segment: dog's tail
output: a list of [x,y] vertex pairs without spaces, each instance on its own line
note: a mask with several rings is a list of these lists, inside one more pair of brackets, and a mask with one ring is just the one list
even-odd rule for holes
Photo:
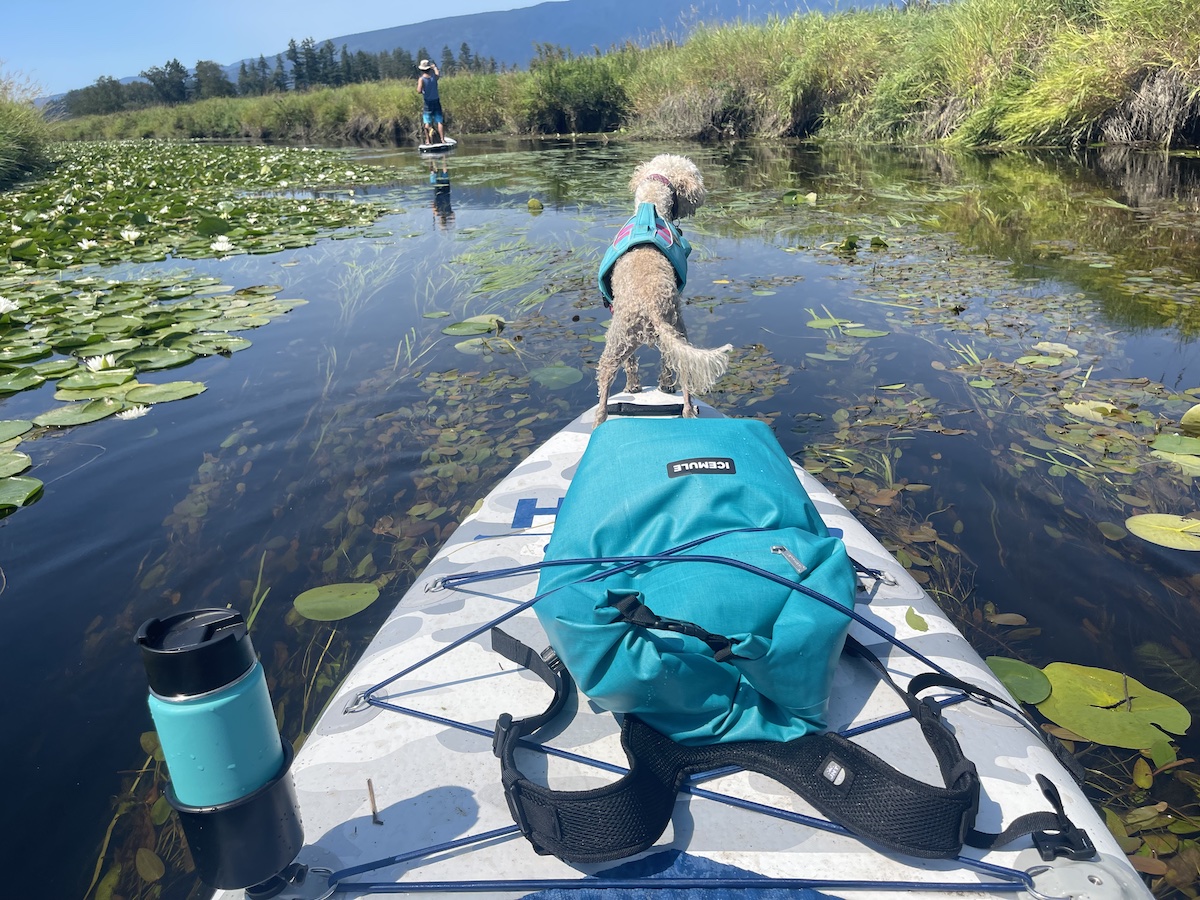
[[733,349],[731,343],[712,349],[701,349],[690,344],[672,328],[662,323],[657,330],[660,347],[664,360],[676,372],[680,385],[693,392],[700,393],[707,392],[728,369],[727,352]]

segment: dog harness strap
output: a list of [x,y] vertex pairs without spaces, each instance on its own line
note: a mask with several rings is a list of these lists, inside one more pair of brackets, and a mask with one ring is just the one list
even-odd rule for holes
[[788,742],[746,741],[686,747],[659,733],[632,714],[624,716],[620,738],[630,765],[627,774],[614,783],[589,791],[554,791],[525,779],[514,762],[517,743],[552,718],[551,710],[560,708],[571,685],[568,674],[504,634],[492,647],[514,662],[526,665],[556,691],[547,712],[517,721],[505,713],[498,720],[492,749],[501,761],[502,780],[511,814],[537,852],[575,863],[607,862],[651,848],[668,826],[678,791],[690,775],[735,765],[771,777],[798,793],[823,814],[860,837],[896,851],[923,858],[950,858],[958,855],[974,821],[979,799],[979,781],[974,765],[964,757],[952,733],[943,725],[938,708],[910,696],[909,705],[937,760],[947,787],[933,786],[907,776],[858,745],[836,734],[809,734]]
[[691,251],[691,246],[677,226],[659,217],[653,204],[646,202],[640,204],[637,211],[618,232],[601,262],[597,278],[598,287],[603,295],[605,308],[611,308],[613,299],[611,287],[611,271],[619,257],[634,247],[644,244],[653,245],[663,253],[671,263],[675,271],[677,288],[681,289],[686,285],[688,265],[687,261]]
[[672,222],[677,218],[678,200],[675,189],[668,178],[660,173],[654,173],[647,176],[647,180],[659,182],[667,187],[670,193],[671,199],[671,211],[668,217]]

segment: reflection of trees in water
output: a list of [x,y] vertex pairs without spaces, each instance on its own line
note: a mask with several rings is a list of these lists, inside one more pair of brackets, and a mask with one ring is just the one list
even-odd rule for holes
[[1128,147],[1107,147],[1096,152],[1093,157],[1095,167],[1121,194],[1129,205],[1136,207],[1153,206],[1164,200],[1174,201],[1193,211],[1200,209],[1200,160],[1173,155],[1161,150],[1140,150]]

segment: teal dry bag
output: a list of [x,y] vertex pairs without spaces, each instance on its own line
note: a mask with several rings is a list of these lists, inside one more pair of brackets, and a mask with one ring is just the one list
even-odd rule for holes
[[[781,447],[766,424],[748,419],[613,419],[594,431],[561,506],[545,559],[573,563],[542,568],[535,610],[553,648],[586,696],[614,713],[632,713],[663,734],[687,745],[749,740],[785,741],[823,729],[830,685],[846,634],[856,589],[853,568],[841,540],[829,534]],[[794,588],[797,581],[835,602],[828,605]],[[636,565],[600,560],[646,556],[663,557]]]

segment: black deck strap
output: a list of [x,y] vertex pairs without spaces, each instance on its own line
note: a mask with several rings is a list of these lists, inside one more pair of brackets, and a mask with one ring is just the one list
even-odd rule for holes
[[[999,833],[984,832],[971,827],[965,835],[964,843],[975,848],[989,850],[1006,845],[1023,836],[1030,835],[1042,859],[1049,862],[1060,856],[1066,856],[1074,860],[1093,859],[1096,855],[1096,849],[1088,834],[1070,821],[1065,812],[1059,792],[1053,782],[1041,774],[1037,774],[1036,779],[1043,794],[1052,804],[1054,811],[1036,811],[1019,816]],[[996,703],[1023,715],[1022,711],[1007,700],[979,686],[948,675],[928,672],[916,675],[909,681],[907,692],[914,698],[921,692],[933,687],[944,687],[959,691],[990,705]],[[854,652],[870,661],[875,655],[859,643]],[[893,681],[882,665],[875,660],[887,681]]]
[[640,592],[607,590],[605,602],[619,613],[622,620],[637,627],[655,630],[662,630],[694,637],[705,643],[713,652],[715,661],[722,662],[738,657],[732,652],[733,642],[730,638],[707,631],[696,623],[658,616],[642,601]]
[[[607,862],[629,856],[653,846],[670,822],[676,795],[689,775],[734,765],[763,774],[789,787],[830,818],[858,836],[896,851],[923,858],[956,857],[974,820],[980,788],[974,765],[963,757],[952,734],[942,725],[937,707],[914,701],[912,710],[937,759],[947,787],[932,786],[901,773],[865,749],[836,734],[810,734],[785,743],[750,741],[690,747],[677,743],[630,714],[623,718],[621,741],[629,762],[629,772],[615,783],[590,791],[555,791],[527,780],[514,765],[518,739],[532,733],[553,716],[548,712],[518,721],[505,713],[498,721],[493,747],[501,762],[503,782],[512,817],[537,852],[575,863]],[[556,690],[551,709],[562,705],[558,695],[570,688],[565,674],[503,633],[497,649],[513,661],[532,663],[531,669]]]
[[[554,692],[551,702],[543,713],[520,720],[513,734],[513,740],[533,733],[558,715],[570,695],[572,682],[569,675],[556,655],[548,648],[545,655],[539,655],[525,644],[494,626],[491,630],[492,649],[511,661],[522,666],[540,677]],[[500,756],[501,730],[506,732],[514,727],[513,718],[507,713],[502,713],[498,720],[493,741],[493,751]]]
[[606,409],[608,415],[613,416],[671,417],[681,417],[683,413],[683,404],[641,404],[625,401],[619,401],[607,404]]
[[1066,815],[1058,789],[1050,779],[1039,773],[1035,776],[1043,794],[1054,807],[1054,812],[1042,811],[1025,814],[1017,818],[999,834],[981,832],[971,829],[965,841],[970,846],[986,850],[1005,845],[1021,836],[1030,835],[1043,861],[1052,862],[1056,857],[1065,856],[1073,860],[1087,860],[1095,858],[1098,852],[1086,831],[1077,827]]

